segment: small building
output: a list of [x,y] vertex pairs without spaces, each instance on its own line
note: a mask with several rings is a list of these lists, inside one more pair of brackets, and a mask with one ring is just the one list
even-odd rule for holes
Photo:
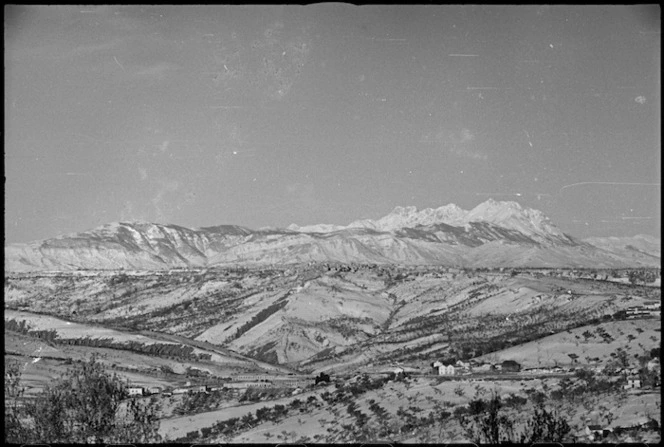
[[470,373],[472,368],[470,363],[461,361],[462,360],[458,360],[455,365],[455,367],[467,373]]
[[159,394],[163,391],[162,390],[160,387],[149,387],[148,389],[148,393],[151,394]]
[[641,381],[639,377],[637,376],[632,376],[627,378],[627,383],[628,384],[624,385],[624,389],[640,389],[641,387]]
[[445,363],[440,361],[436,361],[431,364],[431,366],[433,369],[433,373],[437,375],[455,375],[455,366],[450,363]]
[[492,365],[487,363],[482,363],[484,364],[479,364],[473,367],[473,370],[477,372],[488,372],[492,370]]
[[586,425],[585,432],[589,439],[589,440],[593,441],[604,438],[609,435],[612,431],[612,429],[603,427],[599,425]]
[[438,375],[455,375],[456,371],[454,365],[450,364],[447,365],[443,364],[442,365],[438,367]]
[[143,388],[139,387],[129,387],[127,390],[129,396],[143,396],[144,392]]

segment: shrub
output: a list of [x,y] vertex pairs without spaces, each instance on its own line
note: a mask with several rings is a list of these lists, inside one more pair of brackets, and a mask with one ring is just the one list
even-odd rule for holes
[[494,444],[519,442],[531,444],[537,442],[563,442],[572,429],[565,419],[545,409],[542,403],[536,405],[533,415],[526,423],[525,429],[517,436],[514,429],[515,423],[507,415],[501,414],[502,402],[498,395],[494,394],[487,402],[480,399],[472,401],[467,414],[461,414],[457,416],[462,427],[472,442]]
[[525,430],[521,437],[520,442],[530,444],[538,442],[562,442],[572,429],[565,419],[559,416],[554,412],[549,412],[541,405],[536,408],[531,419],[527,422]]
[[5,366],[5,416],[4,420],[5,424],[5,442],[14,443],[19,443],[28,437],[27,428],[21,422],[21,411],[20,400],[23,396],[24,390],[20,385],[20,367],[18,362],[11,362]]
[[[127,397],[126,384],[116,374],[108,375],[94,357],[90,361],[76,365],[33,399],[24,403],[19,412],[13,414],[19,416],[12,423],[19,421],[19,427],[13,426],[10,439],[6,430],[6,441],[14,443],[85,443],[92,442],[115,443],[142,443],[159,441],[157,413],[158,407],[156,400],[145,401],[132,399],[126,402],[121,402]],[[5,387],[16,385],[18,380],[13,370],[10,376],[5,372]]]

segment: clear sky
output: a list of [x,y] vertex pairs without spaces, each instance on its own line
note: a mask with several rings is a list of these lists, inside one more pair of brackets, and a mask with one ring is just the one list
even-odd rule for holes
[[516,201],[544,212],[564,231],[576,237],[647,234],[661,236],[661,104],[660,13],[658,7],[608,6],[359,6],[328,4],[309,6],[73,6],[5,7],[5,234],[7,243],[42,239],[90,229],[108,222],[134,220],[198,227],[234,223],[252,228],[322,223],[345,224],[360,218],[380,218],[397,206],[438,207],[452,202],[467,210],[488,199]]

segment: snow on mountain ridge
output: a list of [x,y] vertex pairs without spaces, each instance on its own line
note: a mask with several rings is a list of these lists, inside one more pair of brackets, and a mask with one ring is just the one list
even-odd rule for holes
[[287,229],[300,232],[326,232],[354,228],[366,228],[381,231],[393,232],[405,228],[410,228],[440,224],[463,227],[472,222],[485,222],[506,228],[524,232],[527,236],[550,234],[556,237],[566,237],[563,233],[551,223],[549,219],[541,211],[522,207],[519,203],[512,201],[497,201],[489,199],[469,211],[464,210],[453,203],[434,209],[429,207],[419,211],[415,206],[397,206],[387,215],[377,220],[367,219],[355,221],[346,226],[322,224],[301,227],[294,224],[290,225]]
[[301,226],[295,224],[291,224],[285,229],[293,231],[307,233],[325,233],[332,232],[344,229],[347,227],[331,224],[320,224]]
[[553,225],[547,216],[538,210],[522,207],[518,202],[510,201],[498,202],[490,199],[482,203],[466,214],[466,222],[485,222],[494,224],[502,227],[519,231],[529,236],[550,235],[560,238],[566,238],[563,232]]
[[347,226],[324,224],[304,226],[292,225],[285,229],[265,229],[258,231],[236,225],[223,225],[193,229],[180,226],[138,222],[116,222],[78,234],[25,244],[11,244],[5,247],[5,266],[8,271],[21,271],[86,268],[111,269],[119,268],[156,269],[179,267],[249,264],[277,264],[314,261],[501,266],[537,261],[539,265],[651,265],[659,259],[659,242],[655,251],[651,249],[646,238],[636,238],[609,251],[569,237],[553,225],[541,211],[523,207],[515,202],[499,202],[488,200],[467,212],[453,204],[435,208],[397,207],[389,214],[377,220],[366,219],[355,221]]
[[458,224],[462,224],[467,213],[455,204],[449,204],[436,209],[428,208],[418,211],[416,207],[412,206],[406,207],[397,207],[388,215],[376,221],[376,228],[385,231],[394,231],[403,228],[411,228],[422,225],[432,225],[442,223],[450,225]]

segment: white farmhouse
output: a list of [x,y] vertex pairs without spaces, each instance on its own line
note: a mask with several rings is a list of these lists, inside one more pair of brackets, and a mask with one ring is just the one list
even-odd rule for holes
[[143,394],[143,388],[139,387],[130,387],[127,389],[129,397],[130,396],[142,396]]
[[435,374],[440,375],[454,375],[455,373],[455,366],[451,364],[447,365],[440,361],[436,361],[431,364]]
[[455,375],[455,366],[451,364],[447,365],[442,364],[438,369],[439,373],[439,375]]

